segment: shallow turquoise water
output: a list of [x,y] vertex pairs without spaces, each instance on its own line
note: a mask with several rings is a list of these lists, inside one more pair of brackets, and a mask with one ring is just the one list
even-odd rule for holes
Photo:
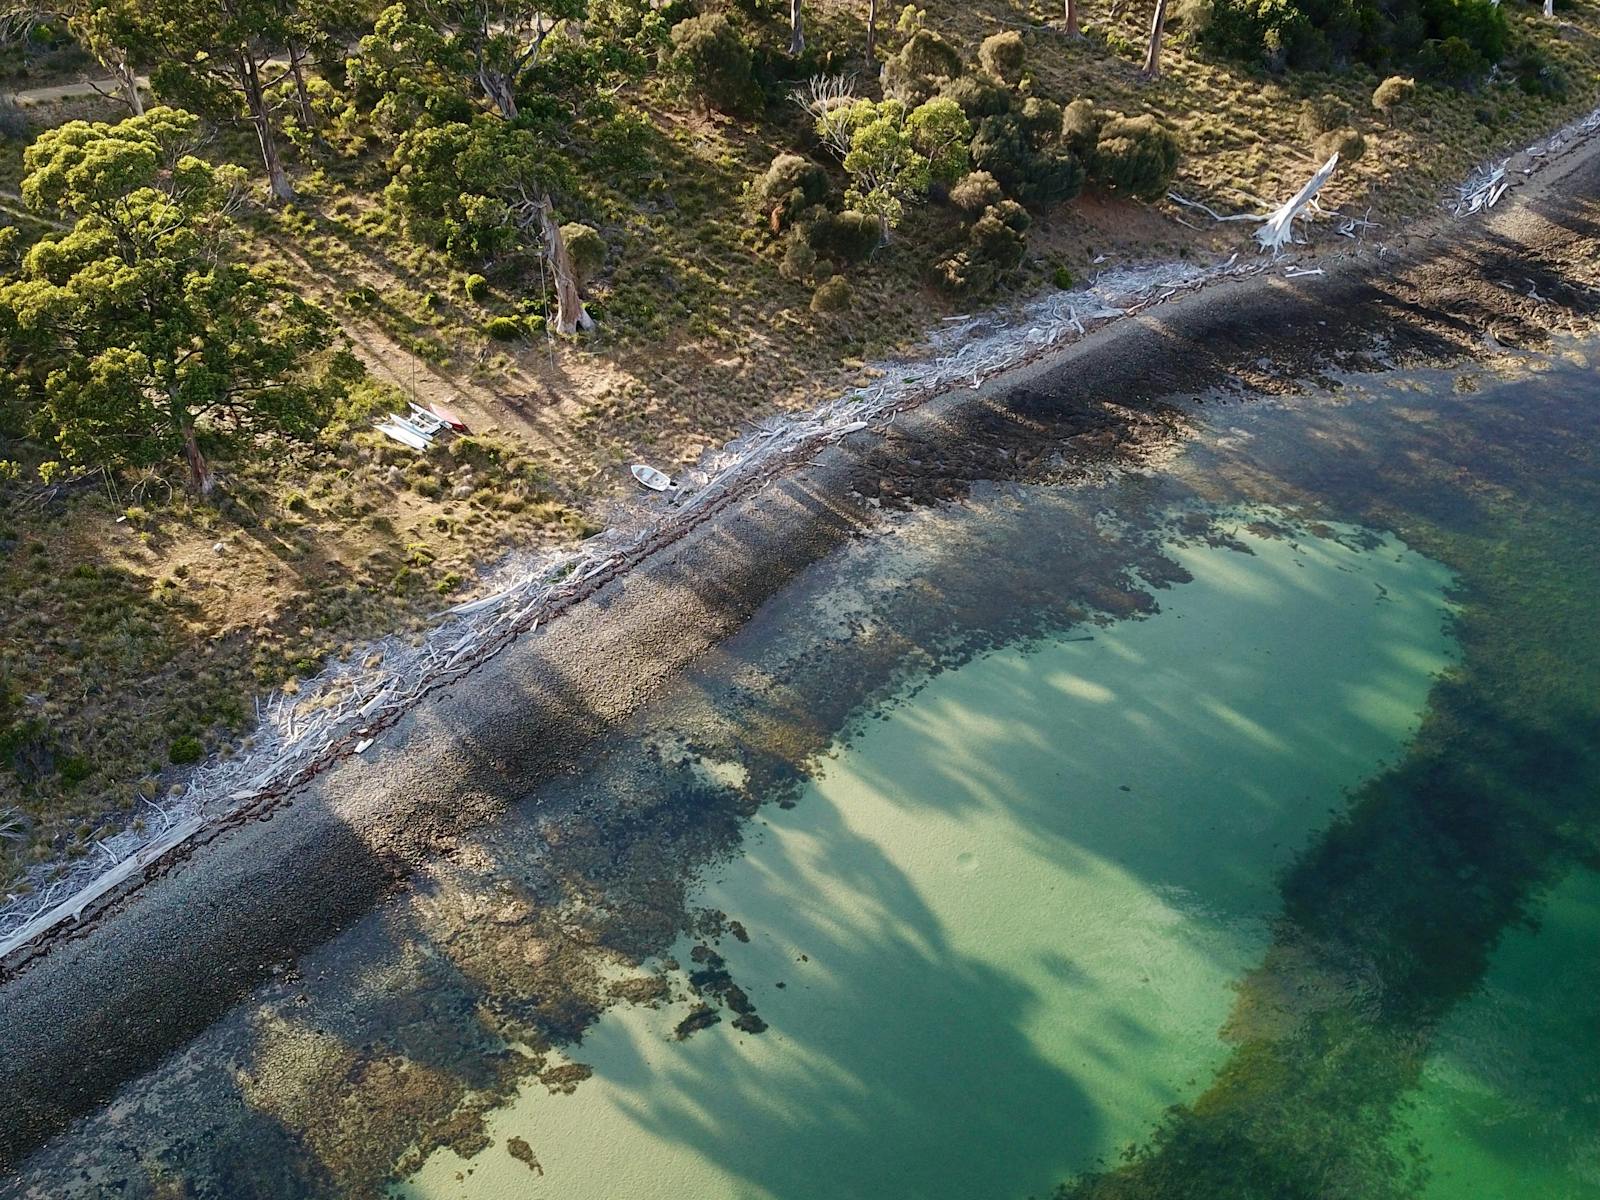
[[[612,1010],[571,1053],[596,1072],[569,1097],[534,1085],[490,1123],[501,1147],[520,1136],[540,1166],[497,1148],[471,1158],[440,1152],[403,1192],[409,1196],[715,1197],[1028,1195],[1115,1153],[1178,1101],[1192,1097],[1221,1062],[1233,981],[1262,956],[1277,909],[1276,875],[1344,800],[1344,792],[1401,750],[1451,649],[1444,633],[1448,572],[1390,539],[1362,540],[1344,529],[1290,540],[1241,532],[1235,546],[1168,546],[1191,579],[1164,595],[1160,614],[984,656],[932,680],[835,754],[792,810],[769,811],[744,855],[707,883],[695,900],[740,922],[749,940],[723,936],[715,948],[770,1028],[752,1035],[725,1020],[680,1042],[672,1033],[697,1001]],[[1279,515],[1238,511],[1222,518],[1233,527]]]

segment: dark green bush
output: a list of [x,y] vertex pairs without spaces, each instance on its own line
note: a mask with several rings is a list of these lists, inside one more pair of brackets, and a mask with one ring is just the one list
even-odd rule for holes
[[836,214],[823,214],[805,224],[805,235],[811,247],[817,254],[846,263],[858,262],[870,256],[880,243],[881,232],[878,220],[871,215],[851,210],[846,210]]
[[1006,88],[990,78],[977,75],[963,75],[945,82],[939,94],[955,101],[972,120],[977,121],[984,117],[1008,112],[1012,104],[1012,93]]
[[952,46],[936,33],[923,29],[913,34],[899,52],[885,62],[882,72],[882,83],[885,94],[903,101],[910,106],[921,104],[934,95],[949,81],[959,76],[962,71],[960,56]]
[[849,283],[842,275],[834,275],[816,289],[810,302],[810,311],[817,313],[834,314],[848,311],[853,305],[853,293]]
[[1491,64],[1482,53],[1462,37],[1452,36],[1427,42],[1417,56],[1417,65],[1420,72],[1436,82],[1455,87],[1465,87],[1486,72]]
[[1569,82],[1565,72],[1544,53],[1536,49],[1528,49],[1516,55],[1509,66],[1524,94],[1532,96],[1544,96],[1558,99],[1567,96],[1569,89]]
[[936,281],[949,292],[972,294],[989,290],[1008,272],[1016,269],[1026,255],[1026,232],[1032,222],[1025,209],[1014,201],[1003,200],[984,211],[968,232],[966,245],[937,264],[934,271]]
[[804,235],[804,231],[796,229],[789,236],[780,265],[780,273],[784,278],[796,281],[804,281],[811,278],[818,262],[818,256]]
[[1057,266],[1053,272],[1052,279],[1055,286],[1061,290],[1069,290],[1073,285],[1074,279],[1070,270],[1064,266]]
[[1064,111],[1061,105],[1046,98],[1030,97],[1024,103],[1018,115],[1031,140],[1036,146],[1054,142],[1059,138],[1063,127]]
[[763,215],[772,222],[776,231],[792,223],[801,212],[824,201],[829,191],[827,173],[817,164],[796,154],[781,153],[775,157],[767,170],[752,184],[752,193]]
[[1096,181],[1110,190],[1133,198],[1153,200],[1165,194],[1178,164],[1180,151],[1176,136],[1149,114],[1129,118],[1113,113],[1101,124],[1092,165]]
[[190,735],[184,735],[176,738],[170,743],[168,757],[171,763],[179,765],[191,764],[200,761],[205,755],[204,744],[197,738]]
[[1026,187],[1035,156],[1032,140],[1019,117],[1008,113],[985,117],[979,124],[971,146],[971,157],[974,168],[992,176],[1008,194],[1020,196]]
[[1047,131],[1037,124],[1031,127],[1020,113],[1009,113],[986,118],[980,124],[972,144],[972,162],[974,167],[993,176],[1008,194],[1029,203],[1046,204],[1071,199],[1081,191],[1086,176],[1079,158],[1060,145],[1057,130],[1053,127]]
[[1357,61],[1378,70],[1415,64],[1432,78],[1451,83],[1470,83],[1505,55],[1507,30],[1505,14],[1489,0],[1197,0],[1184,16],[1197,41],[1232,57],[1258,62],[1271,69],[1335,69]]
[[520,321],[514,318],[502,316],[490,317],[484,327],[486,333],[492,338],[503,341],[512,341],[522,337],[526,326]]
[[1025,209],[1014,201],[1005,200],[987,210],[972,227],[969,236],[970,249],[1001,271],[1013,270],[1021,263],[1026,251],[1026,233],[1032,221]]
[[1021,34],[1013,29],[989,35],[980,45],[979,54],[980,66],[991,76],[1009,86],[1016,86],[1021,80],[1025,63],[1025,47]]
[[760,91],[754,82],[751,49],[725,14],[711,13],[682,20],[671,31],[672,45],[671,66],[709,107],[728,113],[748,113],[755,105]]
[[481,274],[474,273],[466,276],[464,282],[464,291],[468,298],[474,301],[480,301],[488,294],[489,288],[487,279]]

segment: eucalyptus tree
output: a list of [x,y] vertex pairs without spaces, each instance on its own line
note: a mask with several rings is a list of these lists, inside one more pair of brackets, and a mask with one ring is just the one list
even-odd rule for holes
[[133,0],[8,0],[0,5],[0,35],[25,33],[34,26],[43,23],[59,23],[114,81],[117,95],[135,115],[143,115],[145,106],[129,47],[137,40],[137,9]]
[[582,20],[587,11],[586,0],[430,0],[403,0],[380,13],[373,36],[362,41],[362,55],[395,60],[396,35],[403,41],[399,58],[409,56],[412,67],[427,66],[445,76],[454,75],[470,80],[473,87],[503,117],[514,121],[520,114],[518,93],[539,64],[549,38],[567,22]]
[[[412,230],[466,261],[485,261],[518,254],[534,244],[551,275],[558,303],[553,328],[566,334],[594,326],[580,296],[576,271],[562,236],[553,198],[570,175],[560,150],[565,134],[552,116],[524,112],[517,97],[530,83],[551,35],[586,15],[584,0],[541,0],[537,5],[508,0],[410,0],[384,10],[351,66],[362,90],[379,93],[373,104],[376,117],[398,136],[392,162],[394,179],[386,194]],[[480,105],[467,104],[464,92],[475,93]]]
[[176,109],[156,108],[116,124],[72,122],[41,134],[24,155],[23,201],[61,229],[30,246],[13,272],[0,278],[0,384],[21,402],[33,437],[50,445],[67,465],[116,468],[184,462],[192,488],[209,492],[214,476],[202,443],[208,439],[312,436],[325,422],[335,398],[360,369],[349,355],[335,349],[336,328],[329,315],[268,273],[231,260],[228,251],[236,233],[230,216],[244,182],[241,168],[212,166],[197,156],[199,118]]
[[295,196],[280,153],[278,85],[292,79],[304,122],[313,121],[303,64],[311,45],[326,36],[331,14],[340,11],[333,0],[210,0],[202,12],[189,0],[129,0],[137,15],[138,48],[153,67],[150,80],[158,95],[216,119],[245,119],[255,135],[274,202],[291,202]]

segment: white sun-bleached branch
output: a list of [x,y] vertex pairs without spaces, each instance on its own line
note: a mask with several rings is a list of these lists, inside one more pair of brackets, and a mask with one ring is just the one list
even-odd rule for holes
[[1339,161],[1339,156],[1336,151],[1293,197],[1273,213],[1266,217],[1262,226],[1254,235],[1261,249],[1272,251],[1275,256],[1294,241],[1293,222],[1312,202],[1334,173]]

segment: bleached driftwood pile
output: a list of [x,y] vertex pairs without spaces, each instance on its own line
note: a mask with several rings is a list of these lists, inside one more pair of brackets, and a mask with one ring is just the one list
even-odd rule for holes
[[0,958],[62,922],[76,920],[96,903],[154,868],[171,849],[224,822],[247,817],[299,785],[344,754],[365,752],[377,735],[428,692],[459,679],[508,643],[588,594],[800,458],[951,388],[973,386],[1105,324],[1224,277],[1259,273],[1264,264],[1239,264],[1236,257],[1210,268],[1181,264],[1106,271],[1088,288],[1052,294],[1010,314],[980,315],[949,323],[931,338],[928,357],[882,364],[880,377],[801,416],[770,418],[681,477],[681,498],[672,508],[639,507],[628,520],[566,552],[524,565],[507,587],[446,610],[425,637],[390,637],[328,667],[293,696],[280,693],[257,703],[257,723],[246,749],[229,758],[216,758],[194,771],[179,796],[145,801],[140,830],[127,830],[95,843],[92,856],[50,876],[41,868],[33,872],[34,891],[0,901]]
[[[1500,162],[1480,166],[1458,187],[1453,206],[1455,216],[1473,215],[1494,207],[1513,185],[1512,160],[1508,158]],[[1547,161],[1556,157],[1571,145],[1600,131],[1600,108],[1597,108],[1547,137],[1526,147],[1522,153],[1527,161],[1518,171],[1523,176],[1531,176]]]

